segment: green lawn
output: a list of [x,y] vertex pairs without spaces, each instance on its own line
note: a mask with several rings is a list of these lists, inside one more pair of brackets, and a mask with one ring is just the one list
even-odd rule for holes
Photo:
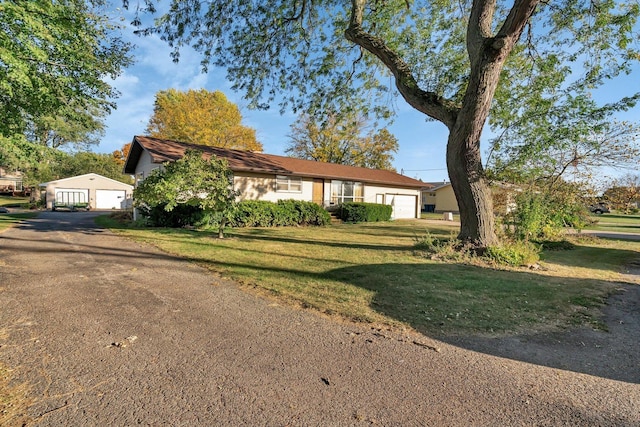
[[476,266],[431,261],[413,250],[414,238],[429,229],[429,233],[450,236],[455,227],[418,220],[368,224],[345,224],[322,228],[233,229],[228,231],[229,238],[221,240],[206,232],[184,230],[124,228],[102,216],[101,221],[123,235],[155,245],[163,250],[192,260],[239,282],[248,289],[290,305],[312,309],[333,316],[382,325],[408,327],[436,336],[449,335],[507,333],[555,328],[580,323],[596,323],[597,308],[620,281],[628,280],[620,274],[623,265],[640,255],[640,242],[603,242],[585,239],[578,241],[576,250],[544,254],[543,269],[534,272],[525,269],[501,270]]
[[[422,219],[434,220],[438,220],[443,221],[444,213],[428,213],[424,212],[420,214]],[[453,217],[454,222],[459,222],[460,218],[459,214],[454,214]]]
[[7,207],[20,207],[29,203],[29,197],[15,197],[0,195],[0,206]]
[[640,233],[640,215],[628,215],[616,213],[606,213],[608,214],[597,215],[593,215],[592,218],[596,223],[586,228],[589,229],[603,231],[636,233]]
[[24,219],[33,218],[37,216],[37,212],[30,212],[26,213],[4,214],[0,214],[0,232],[4,230],[18,222]]

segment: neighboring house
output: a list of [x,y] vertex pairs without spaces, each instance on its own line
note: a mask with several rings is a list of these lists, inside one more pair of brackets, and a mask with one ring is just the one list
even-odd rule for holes
[[393,219],[418,218],[420,213],[420,191],[426,183],[399,174],[395,172],[312,161],[248,151],[232,150],[140,136],[134,136],[124,168],[125,173],[135,175],[136,185],[164,163],[182,158],[188,148],[202,150],[206,156],[214,155],[227,160],[230,168],[234,174],[234,187],[239,193],[239,200],[261,200],[274,201],[286,199],[313,201],[327,208],[338,205],[343,202],[363,202],[388,204],[393,207]]
[[23,182],[22,173],[20,172],[7,173],[7,172],[4,168],[0,167],[0,194],[10,194],[21,193],[23,190]]
[[54,210],[58,208],[72,208],[106,210],[119,210],[131,207],[133,186],[93,173],[61,179],[39,184],[44,190],[47,209]]
[[[442,181],[440,182],[430,183],[433,187],[423,189],[421,195],[423,211],[440,213],[445,212],[459,213],[459,209],[453,188],[450,182]],[[515,207],[515,195],[522,190],[515,185],[499,182],[493,182],[491,186],[494,204],[494,210],[496,214],[503,215],[512,211]]]
[[428,183],[433,187],[423,189],[421,194],[422,200],[422,209],[426,212],[434,212],[439,213],[446,212],[459,213],[459,208],[457,202],[451,183],[445,181]]

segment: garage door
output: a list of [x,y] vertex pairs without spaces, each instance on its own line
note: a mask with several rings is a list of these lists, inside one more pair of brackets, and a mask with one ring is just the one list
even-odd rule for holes
[[96,192],[96,209],[124,209],[126,206],[126,192],[123,190],[101,190],[97,189]]
[[85,208],[89,202],[89,189],[65,188],[55,188],[55,195],[52,208],[69,208],[76,207]]
[[385,198],[387,203],[393,207],[392,216],[393,219],[412,219],[416,217],[416,205],[417,197],[409,195],[395,195],[387,194]]

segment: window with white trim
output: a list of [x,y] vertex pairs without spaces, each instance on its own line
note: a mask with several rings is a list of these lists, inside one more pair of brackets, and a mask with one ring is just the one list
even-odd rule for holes
[[359,182],[346,181],[332,180],[331,185],[331,203],[336,204],[347,202],[364,202],[364,187],[363,183]]
[[302,192],[302,177],[285,176],[277,175],[276,178],[276,192],[294,192],[298,193]]

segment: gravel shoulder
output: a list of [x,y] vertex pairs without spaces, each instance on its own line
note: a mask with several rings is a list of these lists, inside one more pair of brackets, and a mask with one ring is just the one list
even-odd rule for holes
[[161,425],[422,426],[547,425],[640,426],[640,381],[637,349],[640,311],[638,287],[623,285],[605,312],[609,333],[579,330],[541,336],[486,339],[465,338],[447,342],[408,332],[373,329],[364,325],[342,324],[249,295],[233,284],[199,267],[94,226],[92,213],[46,213],[0,235],[0,361],[12,369],[17,382],[28,382],[33,403],[22,414],[28,425]]

